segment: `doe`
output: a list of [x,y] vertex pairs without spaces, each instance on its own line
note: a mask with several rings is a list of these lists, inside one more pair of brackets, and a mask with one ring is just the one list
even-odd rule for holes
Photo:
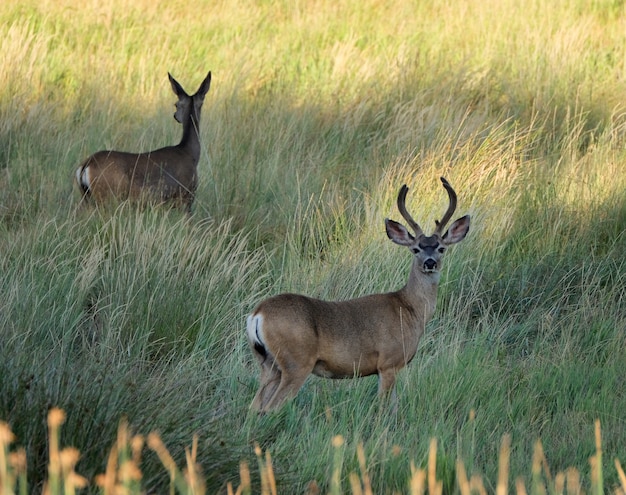
[[407,284],[396,292],[370,295],[346,301],[325,301],[297,294],[281,294],[262,301],[247,319],[247,337],[253,353],[261,366],[260,385],[251,405],[252,409],[263,412],[275,409],[297,394],[309,374],[330,378],[347,378],[378,374],[378,393],[382,395],[393,391],[397,372],[410,362],[415,354],[426,324],[432,317],[435,309],[442,259],[447,248],[463,240],[469,230],[470,220],[468,215],[456,220],[444,234],[444,228],[456,209],[457,197],[455,191],[443,176],[441,181],[449,196],[449,206],[441,221],[437,221],[434,235],[427,236],[406,209],[405,202],[408,186],[402,185],[397,200],[397,208],[415,234],[410,233],[401,223],[385,218],[386,233],[394,243],[409,248],[413,255],[413,262]]
[[92,198],[97,204],[111,198],[120,200],[142,198],[160,202],[172,201],[185,208],[190,214],[194,199],[197,183],[197,166],[200,156],[199,128],[201,111],[205,96],[209,90],[211,81],[210,71],[196,93],[190,96],[168,72],[169,81],[174,92],[178,97],[174,118],[183,125],[182,139],[178,145],[166,147],[138,154],[118,151],[99,151],[88,158],[76,169],[76,180],[84,199]]

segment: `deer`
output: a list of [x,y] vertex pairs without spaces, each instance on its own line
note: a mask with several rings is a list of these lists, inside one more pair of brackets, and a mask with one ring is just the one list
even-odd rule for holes
[[211,72],[209,71],[196,93],[190,96],[168,71],[168,76],[172,89],[178,98],[174,117],[183,127],[182,137],[179,144],[141,153],[135,153],[107,150],[99,151],[87,158],[77,169],[75,177],[84,200],[92,200],[97,204],[113,198],[118,200],[133,199],[149,199],[160,203],[173,202],[191,214],[197,186],[197,170],[201,149],[199,134],[199,128],[202,105],[211,83]]
[[266,413],[277,409],[296,395],[310,374],[336,379],[378,375],[378,395],[383,396],[391,394],[395,402],[395,383],[397,373],[412,361],[417,351],[418,344],[435,311],[438,287],[444,254],[449,247],[463,240],[469,231],[470,217],[466,215],[454,221],[444,234],[444,229],[454,213],[457,203],[457,195],[447,180],[441,176],[441,181],[449,196],[449,205],[441,221],[436,221],[433,235],[427,236],[407,210],[405,204],[408,187],[403,184],[397,198],[397,208],[413,233],[399,222],[385,218],[386,235],[394,243],[408,248],[414,256],[407,284],[395,292],[368,295],[354,299],[339,301],[327,301],[292,293],[284,293],[266,299],[259,303],[247,319],[246,331],[248,343],[260,367],[260,385],[249,408],[259,413]]

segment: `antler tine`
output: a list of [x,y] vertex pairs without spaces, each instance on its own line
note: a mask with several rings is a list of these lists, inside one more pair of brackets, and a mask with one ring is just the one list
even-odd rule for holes
[[406,196],[409,189],[405,183],[401,188],[397,200],[397,206],[399,211],[403,217],[409,225],[413,230],[416,236],[422,235],[422,230],[418,223],[411,216],[406,209],[405,204]]
[[454,190],[447,180],[443,177],[440,177],[441,181],[444,187],[448,193],[449,199],[449,204],[448,208],[441,221],[436,221],[436,233],[441,234],[446,225],[450,220],[456,208],[457,202],[457,196]]

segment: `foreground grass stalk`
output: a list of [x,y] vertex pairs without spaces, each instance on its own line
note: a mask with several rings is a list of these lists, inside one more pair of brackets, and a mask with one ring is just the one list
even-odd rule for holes
[[364,495],[372,495],[373,493],[371,484],[367,468],[366,461],[363,444],[362,443],[357,446],[357,455],[360,469]]
[[622,494],[626,494],[626,475],[623,470],[620,461],[616,458],[614,462],[619,477],[621,486]]
[[59,494],[70,495],[74,495],[77,489],[83,488],[88,485],[88,480],[75,472],[75,467],[80,457],[79,451],[72,447],[60,449],[60,429],[66,418],[64,411],[57,408],[52,408],[48,415],[49,441],[49,462],[48,471],[49,475],[48,482],[44,487],[43,491],[44,495],[55,495]]
[[498,480],[496,491],[496,495],[506,495],[508,491],[509,464],[510,458],[510,449],[511,439],[510,435],[505,435],[502,439],[499,461]]
[[124,418],[119,424],[116,442],[112,447],[108,457],[105,473],[98,475],[95,480],[96,485],[100,487],[102,493],[108,495],[120,492],[127,493],[136,493],[140,492],[142,473],[140,468],[141,460],[141,453],[144,443],[143,437],[136,435],[129,439],[128,422]]
[[185,483],[184,479],[176,463],[158,434],[154,432],[148,435],[147,443],[150,448],[156,453],[160,460],[167,470],[170,476],[170,493],[173,495],[176,487],[181,493],[188,493],[188,488]]
[[470,495],[471,492],[470,485],[464,463],[459,459],[456,462],[456,467],[457,481],[461,495]]
[[421,495],[425,493],[426,471],[422,469],[418,469],[412,461],[411,466],[410,491],[411,495]]
[[439,480],[437,480],[436,472],[437,460],[437,439],[431,439],[429,451],[428,464],[428,490],[430,495],[441,495],[443,491],[443,483]]
[[602,452],[601,429],[599,420],[595,420],[595,441],[596,451],[595,455],[590,458],[591,469],[592,489],[594,495],[604,495],[604,487],[602,467]]
[[234,492],[231,481],[227,483],[227,495],[250,495],[251,491],[251,478],[249,469],[248,465],[244,460],[240,464],[239,477],[240,475],[240,486]]
[[26,464],[26,456],[25,451],[22,447],[15,453],[10,452],[10,444],[16,439],[11,431],[7,423],[0,421],[0,494],[14,494],[14,487],[19,486],[19,493],[25,495],[27,491]]
[[332,445],[334,449],[333,464],[333,469],[330,484],[330,495],[339,495],[342,493],[341,484],[341,475],[343,464],[344,448],[344,438],[340,435],[335,435],[332,440]]
[[206,488],[202,474],[201,468],[197,461],[198,436],[194,434],[193,438],[191,451],[185,447],[186,467],[184,475],[192,494],[197,495],[204,495]]
[[263,453],[258,443],[255,447],[255,452],[261,477],[261,493],[264,495],[277,495],[276,481],[274,475],[270,453],[266,450],[265,455],[265,461],[263,458]]
[[59,447],[59,430],[61,426],[65,421],[65,414],[62,410],[54,408],[49,412],[48,417],[49,456],[48,475],[47,485],[44,489],[44,493],[55,494],[61,493],[60,489],[61,485],[60,474]]

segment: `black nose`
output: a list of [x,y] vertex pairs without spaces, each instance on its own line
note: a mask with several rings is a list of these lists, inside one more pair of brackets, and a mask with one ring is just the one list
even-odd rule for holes
[[424,268],[428,270],[433,270],[436,268],[437,264],[435,260],[431,258],[424,260]]

